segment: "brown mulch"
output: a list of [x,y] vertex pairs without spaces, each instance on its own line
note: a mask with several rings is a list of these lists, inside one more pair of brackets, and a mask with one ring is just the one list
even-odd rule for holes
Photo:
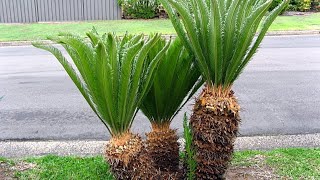
[[21,172],[26,170],[35,168],[36,166],[35,164],[29,163],[22,161],[16,162],[14,166],[9,164],[5,162],[1,162],[0,160],[0,180],[15,180],[17,179],[14,174],[16,173],[14,172]]
[[0,162],[0,180],[11,180],[15,179],[14,177],[14,173],[9,164],[2,162]]
[[266,166],[262,167],[256,166],[252,166],[248,167],[230,167],[226,175],[226,179],[229,180],[272,180],[281,179],[280,177],[275,174],[274,173],[272,169]]
[[281,177],[275,174],[274,169],[266,165],[265,160],[266,157],[262,155],[257,155],[249,159],[252,162],[254,162],[253,165],[247,166],[231,166],[228,170],[226,175],[226,179],[229,180],[274,180],[283,179],[285,180],[287,178]]

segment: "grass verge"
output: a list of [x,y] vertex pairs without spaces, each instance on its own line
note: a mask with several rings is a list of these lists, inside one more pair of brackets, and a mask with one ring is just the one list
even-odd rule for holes
[[[105,21],[83,22],[61,23],[46,23],[24,24],[0,24],[0,41],[13,41],[30,40],[45,39],[47,36],[54,35],[62,31],[65,32],[69,32],[83,35],[85,31],[86,32],[92,29],[93,25],[97,28],[99,32],[114,32],[118,34],[122,34],[128,31],[130,33],[143,33],[147,34],[157,32],[164,34],[176,34],[169,20],[123,20],[119,21]],[[320,30],[320,13],[315,13],[310,15],[298,16],[279,16],[273,24],[270,29],[270,31],[303,30]]]
[[[309,149],[299,148],[292,148],[288,149],[280,149],[269,151],[246,151],[236,152],[230,168],[227,174],[228,179],[233,179],[239,177],[247,178],[282,179],[320,179],[320,148]],[[108,167],[103,158],[99,156],[93,157],[62,157],[49,155],[51,156],[47,156],[38,158],[30,158],[22,160],[7,160],[3,158],[0,158],[0,163],[8,163],[15,172],[15,176],[19,179],[83,179],[102,179],[109,180],[113,179]]]
[[289,149],[279,149],[271,151],[250,151],[236,152],[233,161],[233,166],[247,166],[245,167],[261,166],[259,167],[267,166],[273,169],[276,174],[280,177],[284,179],[320,179],[320,148],[311,149],[295,148]]
[[113,180],[112,175],[109,171],[109,166],[107,165],[102,157],[62,157],[50,155],[45,157],[37,158],[30,158],[23,161],[31,164],[35,164],[35,167],[25,171],[16,172],[16,176],[20,179],[24,180],[25,179],[53,179],[57,180],[72,179],[82,179],[87,180],[91,179],[93,180],[98,179]]

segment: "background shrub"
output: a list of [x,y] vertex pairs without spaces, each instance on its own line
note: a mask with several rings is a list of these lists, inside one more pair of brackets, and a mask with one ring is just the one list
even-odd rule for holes
[[[282,13],[287,10],[292,11],[307,11],[311,10],[318,11],[320,10],[320,0],[291,0],[290,3],[287,8],[286,7]],[[282,1],[283,0],[273,0],[271,7],[270,6],[269,11],[271,11],[279,5]]]
[[312,0],[311,3],[311,10],[316,11],[320,11],[320,0]]
[[298,10],[301,11],[306,11],[310,10],[311,6],[311,0],[300,0],[299,3]]
[[[127,19],[151,19],[157,17],[162,17],[166,18],[167,16],[166,12],[163,9],[159,1],[160,0],[118,0],[119,4],[122,8],[124,18]],[[290,3],[287,8],[285,8],[281,14],[287,10],[292,11],[307,11],[311,10],[316,11],[320,11],[320,0],[291,0]],[[270,6],[269,11],[271,11],[279,5],[282,1],[283,0],[273,0],[271,7]]]
[[122,8],[123,12],[124,18],[129,19],[151,19],[157,16],[158,14],[158,10],[159,4],[158,0],[123,0],[119,2]]
[[310,10],[311,6],[311,0],[291,0],[290,3],[288,10],[295,11],[306,11]]

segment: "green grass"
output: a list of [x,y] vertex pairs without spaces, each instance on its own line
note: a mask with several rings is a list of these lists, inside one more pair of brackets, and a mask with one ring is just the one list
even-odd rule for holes
[[268,157],[266,161],[270,166],[277,167],[279,175],[287,176],[296,179],[320,179],[320,149],[281,149],[273,151],[266,153]]
[[[287,179],[320,179],[320,148],[311,149],[297,148],[292,148],[288,149],[279,149],[271,151],[247,151],[235,152],[232,164],[233,167],[254,167],[263,164],[274,169],[276,174]],[[101,156],[80,158],[81,157],[62,157],[49,155],[44,157],[24,159],[25,162],[36,164],[35,168],[20,172],[16,172],[16,176],[20,179],[56,179],[60,180],[69,179],[102,179],[109,180],[113,179],[108,166]],[[0,157],[0,162],[6,162],[13,166],[14,166],[14,162]],[[259,157],[262,157],[262,162],[259,161]],[[22,160],[14,160],[16,163]]]
[[304,16],[281,16],[277,18],[275,22],[270,28],[271,31],[299,30],[320,30],[320,13],[315,13],[317,14],[313,14]]
[[320,148],[311,149],[295,148],[291,148],[289,149],[279,149],[271,151],[247,151],[239,152],[235,153],[234,158],[232,164],[236,166],[251,166],[257,164],[253,160],[255,156],[260,155],[265,157],[264,163],[269,166],[275,169],[275,172],[280,176],[292,179],[320,179]]
[[[128,31],[130,33],[143,33],[148,34],[154,32],[159,32],[163,34],[176,34],[169,20],[122,20],[120,21],[106,21],[84,22],[62,23],[52,23],[20,24],[0,24],[0,41],[12,41],[29,40],[44,39],[50,35],[55,35],[60,32],[65,31],[79,34],[83,34],[88,31],[94,26],[98,29],[99,32],[115,32],[118,34],[123,34]],[[310,15],[302,16],[280,16],[271,27],[271,31],[299,30],[320,30],[320,13]]]
[[98,179],[113,180],[112,174],[109,171],[109,166],[105,162],[103,158],[99,156],[97,157],[87,157],[83,158],[77,157],[61,157],[55,156],[49,155],[51,156],[47,156],[39,158],[34,158],[26,159],[25,162],[33,163],[37,164],[36,168],[29,170],[21,172],[17,172],[16,175],[20,179],[53,179],[57,180],[74,179],[94,180]]
[[10,164],[8,165],[14,166],[15,164],[13,160],[8,159],[1,157],[0,158],[0,164],[3,163]]

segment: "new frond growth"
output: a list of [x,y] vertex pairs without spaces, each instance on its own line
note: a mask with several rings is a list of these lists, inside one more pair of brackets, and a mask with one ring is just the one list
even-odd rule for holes
[[188,123],[189,122],[188,118],[186,114],[184,114],[183,126],[184,130],[185,148],[185,161],[187,168],[187,178],[188,180],[192,180],[195,179],[195,178],[197,163],[195,159],[196,155],[196,153],[193,146],[192,145],[193,138],[192,137],[192,131]]

